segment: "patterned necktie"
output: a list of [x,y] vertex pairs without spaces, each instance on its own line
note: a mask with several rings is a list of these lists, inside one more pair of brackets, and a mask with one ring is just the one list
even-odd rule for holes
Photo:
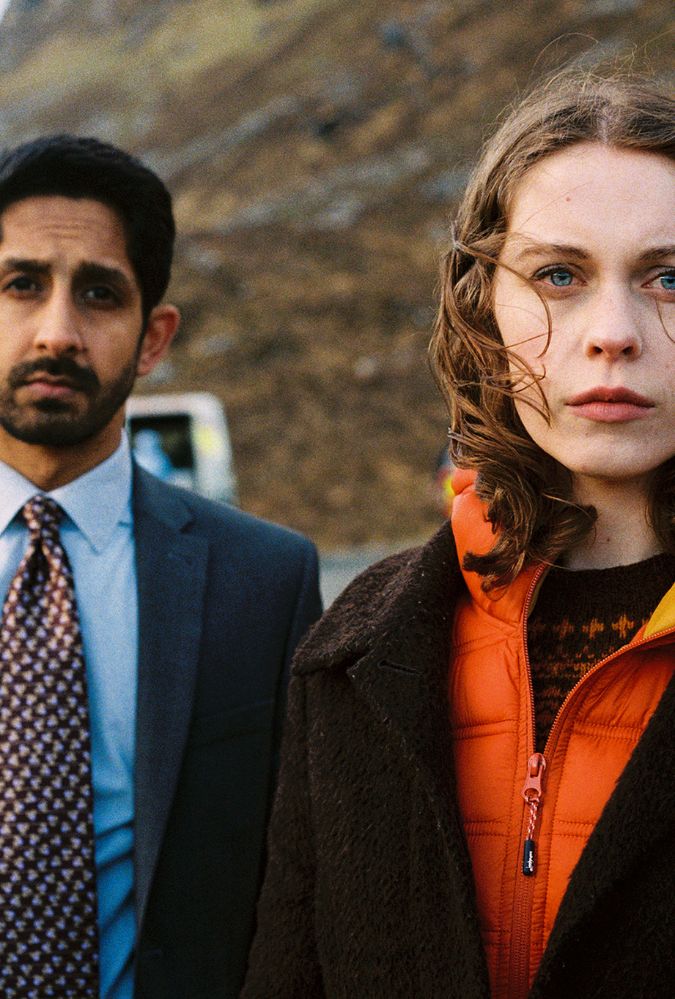
[[98,999],[98,946],[89,721],[84,660],[71,570],[58,533],[62,510],[51,498],[36,494],[21,510],[30,532],[28,548],[11,584],[4,606],[0,639],[0,994],[6,999]]

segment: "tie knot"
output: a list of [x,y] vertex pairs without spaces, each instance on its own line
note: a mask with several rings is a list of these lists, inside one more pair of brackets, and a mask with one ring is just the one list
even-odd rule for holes
[[46,533],[58,535],[59,525],[63,515],[63,511],[59,504],[50,497],[41,494],[37,494],[28,500],[22,509],[22,514],[31,534],[35,536]]

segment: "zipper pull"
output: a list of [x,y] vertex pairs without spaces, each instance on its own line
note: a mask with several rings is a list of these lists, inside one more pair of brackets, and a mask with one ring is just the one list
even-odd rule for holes
[[533,838],[539,805],[542,797],[542,780],[546,765],[545,757],[540,753],[534,753],[528,760],[526,781],[521,793],[527,804],[530,813],[523,853],[522,873],[527,876],[532,876],[535,872],[535,843]]

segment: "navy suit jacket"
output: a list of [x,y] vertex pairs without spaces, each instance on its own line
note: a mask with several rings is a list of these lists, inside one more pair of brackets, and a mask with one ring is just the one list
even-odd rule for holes
[[256,899],[263,871],[265,831],[276,770],[286,682],[291,657],[298,640],[320,613],[316,550],[300,535],[163,483],[137,468],[134,474],[134,515],[139,601],[139,643],[135,786],[135,899],[138,934],[135,975],[137,999],[234,999],[240,990],[253,928]]

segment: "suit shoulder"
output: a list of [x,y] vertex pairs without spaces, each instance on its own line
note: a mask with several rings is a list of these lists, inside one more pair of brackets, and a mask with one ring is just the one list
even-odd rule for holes
[[316,549],[310,540],[298,532],[252,515],[228,504],[208,499],[184,488],[163,482],[137,468],[135,482],[137,502],[143,510],[153,512],[156,516],[167,517],[175,521],[181,517],[184,521],[186,530],[196,531],[215,543],[248,550],[253,554],[258,550],[267,552],[268,556],[281,555],[285,557],[315,555]]
[[313,545],[306,536],[292,529],[253,515],[235,507],[190,494],[193,512],[198,523],[205,526],[211,524],[218,529],[226,529],[266,544],[280,545],[286,548],[313,548]]

